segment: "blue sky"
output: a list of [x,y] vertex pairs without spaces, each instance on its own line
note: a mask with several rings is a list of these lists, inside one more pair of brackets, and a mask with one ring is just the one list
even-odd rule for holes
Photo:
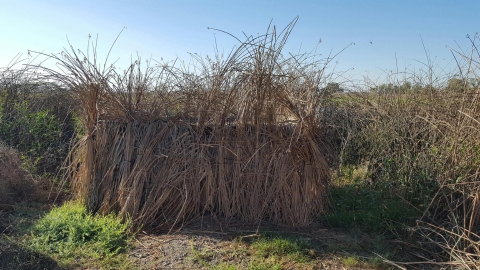
[[445,68],[447,72],[454,68],[453,59],[449,47],[468,49],[470,44],[465,35],[473,35],[480,30],[478,15],[480,11],[480,0],[453,1],[439,0],[434,1],[386,0],[381,1],[367,0],[267,1],[181,1],[104,1],[100,0],[66,1],[46,0],[42,1],[0,0],[0,67],[5,67],[18,52],[27,57],[27,49],[49,53],[58,53],[68,46],[67,37],[76,49],[86,49],[89,34],[98,38],[99,57],[103,59],[118,33],[125,27],[111,54],[111,61],[121,58],[117,66],[126,66],[138,53],[142,58],[171,59],[178,57],[186,62],[190,59],[189,54],[214,55],[215,40],[219,49],[227,53],[239,42],[227,35],[207,29],[209,27],[221,29],[242,38],[242,31],[249,35],[264,34],[271,20],[281,30],[298,15],[299,19],[283,52],[310,52],[317,48],[317,53],[327,56],[331,51],[338,52],[352,43],[356,43],[338,56],[335,69],[339,71],[350,71],[345,75],[360,78],[366,75],[375,79],[396,68],[414,70],[422,66],[421,62],[427,61],[421,40],[439,68]]

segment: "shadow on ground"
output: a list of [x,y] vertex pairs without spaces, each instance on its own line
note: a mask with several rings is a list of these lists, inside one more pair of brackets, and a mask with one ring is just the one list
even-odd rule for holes
[[42,254],[36,253],[31,251],[26,248],[10,242],[9,240],[2,236],[0,243],[0,269],[4,270],[15,269],[35,270],[46,269],[61,269],[58,265],[56,261]]

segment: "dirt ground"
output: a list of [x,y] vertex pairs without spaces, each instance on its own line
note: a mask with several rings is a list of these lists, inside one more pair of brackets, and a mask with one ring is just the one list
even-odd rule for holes
[[240,224],[229,223],[228,227],[216,221],[210,219],[193,223],[179,230],[169,234],[148,234],[144,232],[139,233],[133,243],[134,248],[128,252],[131,257],[135,258],[137,266],[141,269],[215,269],[215,267],[222,269],[232,265],[237,269],[253,268],[255,257],[258,264],[258,259],[252,254],[252,250],[247,247],[249,243],[266,232],[278,235],[286,235],[290,237],[309,240],[316,248],[311,251],[312,263],[302,264],[287,260],[282,263],[282,269],[380,269],[366,264],[347,265],[341,260],[348,257],[354,248],[356,254],[364,253],[366,259],[373,254],[368,250],[371,239],[360,235],[352,236],[340,231],[329,229],[317,224],[299,231],[284,231],[270,227],[262,228],[257,231]]
[[[390,264],[377,265],[371,262],[372,258],[378,258],[377,254],[386,254],[392,252],[402,252],[397,245],[389,243],[383,238],[375,239],[374,236],[362,233],[356,233],[329,228],[321,224],[314,224],[310,227],[292,231],[265,225],[258,228],[231,221],[227,225],[210,217],[205,217],[170,233],[147,233],[141,230],[132,241],[132,248],[127,251],[129,257],[136,263],[132,269],[275,269],[268,262],[273,262],[270,257],[259,257],[251,246],[254,241],[263,236],[284,237],[290,239],[306,240],[312,245],[308,253],[309,261],[305,263],[293,260],[286,257],[278,258],[274,265],[282,269],[399,269]],[[33,253],[12,241],[8,241],[8,237],[15,237],[17,231],[15,226],[27,226],[38,217],[39,209],[33,208],[29,214],[28,206],[22,215],[11,220],[9,212],[0,211],[0,269],[60,269],[55,261],[40,254]],[[349,258],[356,258],[353,263],[345,260]],[[79,267],[78,269],[100,269]]]

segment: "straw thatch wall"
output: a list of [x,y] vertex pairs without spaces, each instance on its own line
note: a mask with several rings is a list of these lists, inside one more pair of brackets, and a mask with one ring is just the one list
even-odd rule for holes
[[307,55],[283,57],[281,51],[296,21],[296,19],[277,36],[276,27],[269,28],[267,34],[257,37],[249,37],[224,60],[219,55],[215,59],[195,57],[197,65],[190,70],[166,64],[140,69],[141,59],[132,64],[124,73],[117,73],[115,68],[104,65],[102,70],[93,52],[93,59],[89,58],[89,54],[75,51],[52,56],[67,73],[46,70],[55,78],[71,89],[81,103],[81,115],[86,136],[72,150],[68,175],[78,196],[87,203],[91,210],[105,212],[116,211],[132,217],[136,225],[152,229],[168,229],[206,213],[226,218],[235,217],[255,224],[267,220],[279,225],[295,227],[307,224],[324,209],[326,188],[329,178],[328,168],[322,152],[316,142],[316,134],[319,127],[319,105],[322,97],[321,86],[326,83],[324,75],[325,66],[332,58],[328,57],[324,64]]
[[[247,222],[258,223],[266,219],[280,225],[295,227],[308,224],[314,216],[323,210],[327,175],[325,162],[317,144],[310,138],[296,134],[294,125],[256,127],[251,125],[215,127],[202,127],[180,121],[176,123],[158,120],[146,122],[132,121],[128,122],[114,121],[99,122],[95,135],[92,139],[93,146],[91,180],[77,182],[87,186],[77,187],[85,193],[90,208],[95,211],[108,212],[113,210],[132,217],[136,223],[150,229],[168,229],[207,212],[223,217],[238,217]],[[87,170],[85,163],[80,169]]]

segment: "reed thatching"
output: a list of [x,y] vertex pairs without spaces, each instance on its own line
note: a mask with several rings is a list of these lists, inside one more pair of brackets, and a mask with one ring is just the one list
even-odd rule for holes
[[224,60],[220,56],[214,59],[195,57],[197,64],[192,72],[166,64],[151,66],[152,61],[148,62],[146,70],[141,71],[141,58],[122,74],[116,72],[114,67],[98,64],[95,53],[92,60],[80,51],[53,56],[66,72],[48,71],[74,91],[81,101],[86,134],[73,151],[69,175],[73,177],[73,188],[93,211],[107,212],[115,211],[132,217],[136,225],[149,229],[166,230],[206,213],[228,218],[237,217],[247,222],[258,223],[267,220],[279,225],[296,227],[308,224],[316,215],[324,210],[326,189],[329,178],[328,168],[322,152],[317,143],[319,90],[325,79],[324,72],[329,59],[321,63],[304,55],[284,58],[281,52],[295,23],[296,19],[277,35],[276,27],[269,28],[266,34],[258,37],[249,37]]

